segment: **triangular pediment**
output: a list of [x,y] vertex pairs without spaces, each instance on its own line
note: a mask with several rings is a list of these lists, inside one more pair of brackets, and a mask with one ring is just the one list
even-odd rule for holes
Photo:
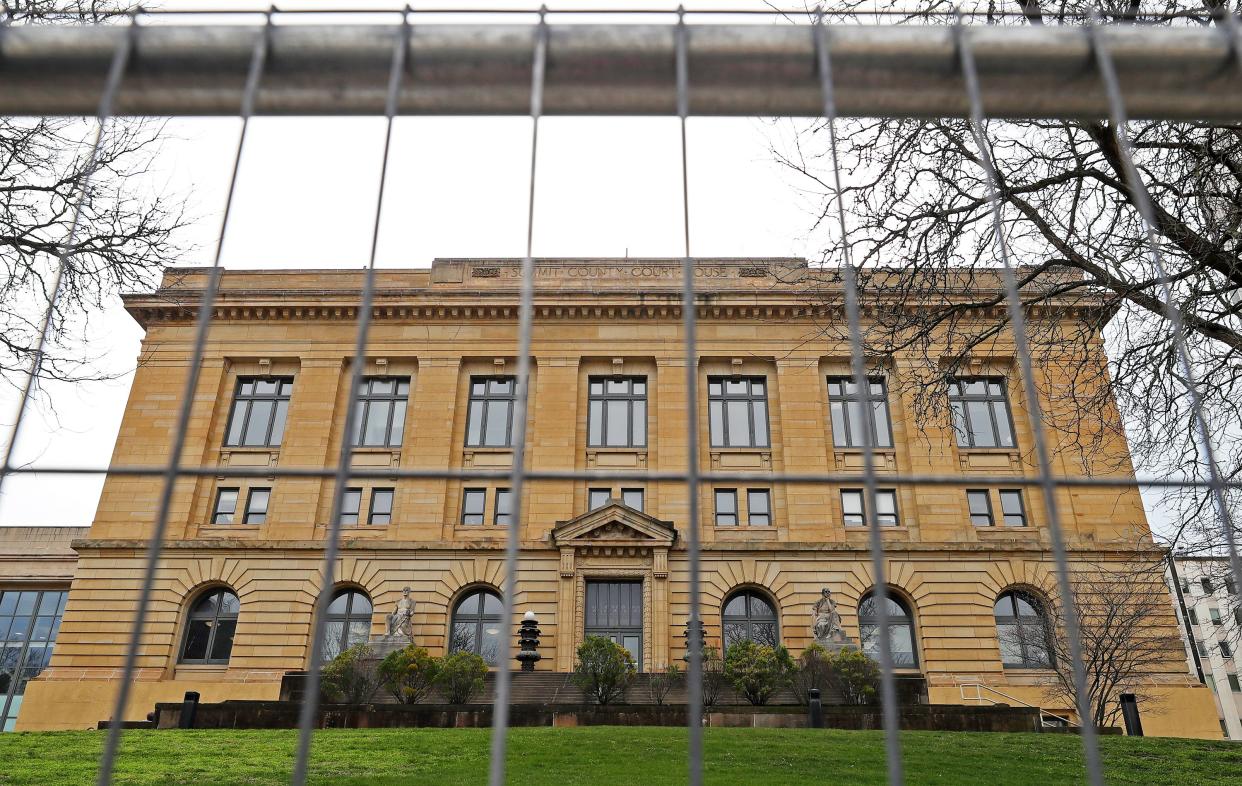
[[676,531],[670,522],[660,520],[615,501],[566,521],[558,522],[552,531],[552,540],[557,546],[576,545],[632,545],[652,547],[669,547],[676,540]]

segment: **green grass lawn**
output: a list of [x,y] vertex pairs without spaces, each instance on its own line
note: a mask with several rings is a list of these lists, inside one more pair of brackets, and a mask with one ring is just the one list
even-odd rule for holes
[[[686,782],[686,731],[679,728],[641,727],[592,727],[567,729],[520,728],[510,731],[509,783],[571,785],[637,784],[651,786]],[[317,731],[310,782],[317,784],[380,784],[384,786],[474,784],[485,782],[489,731],[477,729],[387,729]],[[879,732],[760,729],[707,729],[706,734],[706,782],[713,784],[886,783],[883,738]],[[119,784],[267,785],[287,783],[297,732],[277,731],[127,731],[116,777]],[[1075,736],[1061,735],[910,732],[902,735],[908,784],[1053,784],[1082,782],[1081,742]],[[1206,785],[1242,783],[1242,748],[1231,743],[1158,739],[1105,738],[1101,741],[1109,783]],[[103,734],[96,732],[0,734],[0,783],[45,786],[92,783]]]

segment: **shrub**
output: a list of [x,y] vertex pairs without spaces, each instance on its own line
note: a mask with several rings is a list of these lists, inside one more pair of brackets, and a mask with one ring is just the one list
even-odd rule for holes
[[324,696],[332,703],[344,704],[354,706],[365,704],[371,701],[381,682],[376,665],[373,649],[365,644],[357,644],[342,652],[322,668],[320,684]]
[[724,664],[718,650],[713,647],[704,647],[702,651],[702,702],[704,707],[711,708],[718,702],[726,681],[725,679]]
[[597,636],[588,636],[577,649],[578,661],[573,678],[574,683],[591,699],[603,706],[623,697],[636,672],[634,660],[627,650],[609,639]]
[[662,706],[670,692],[676,688],[681,682],[683,675],[681,670],[675,663],[666,667],[663,672],[656,672],[649,675],[648,684],[648,691],[651,699],[658,706]]
[[483,658],[476,654],[458,650],[438,660],[438,666],[434,681],[435,685],[450,704],[467,704],[473,695],[482,689],[488,668]]
[[758,644],[749,640],[743,640],[728,648],[725,658],[725,675],[734,688],[753,705],[763,705],[777,691],[790,683],[795,667],[788,650],[782,645],[774,647]]
[[794,680],[798,700],[805,705],[809,702],[809,690],[815,688],[822,692],[831,685],[831,657],[827,649],[817,643],[813,643],[798,656],[797,669]]
[[412,704],[419,702],[431,688],[439,671],[439,660],[431,657],[425,648],[410,645],[402,649],[391,652],[379,663],[378,672],[383,685],[399,703]]
[[874,703],[877,696],[880,678],[878,666],[871,658],[857,650],[842,650],[836,653],[828,655],[829,683],[839,691],[846,704],[861,705]]

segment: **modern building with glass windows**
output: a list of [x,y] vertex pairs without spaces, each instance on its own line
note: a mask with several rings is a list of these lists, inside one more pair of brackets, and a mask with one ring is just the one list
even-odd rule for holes
[[[508,476],[514,459],[519,261],[438,259],[430,269],[379,271],[367,353],[354,358],[360,271],[225,271],[193,401],[183,462],[213,469],[178,482],[128,716],[135,719],[193,689],[206,701],[277,698],[283,675],[305,669],[313,646],[330,656],[379,634],[408,585],[414,642],[436,654],[462,648],[495,663],[515,655],[518,619],[534,611],[543,633],[537,670],[569,673],[585,635],[606,635],[629,650],[642,671],[663,669],[684,657],[689,595],[686,535],[697,526],[703,544],[701,606],[708,644],[719,649],[743,639],[785,644],[796,655],[813,642],[814,604],[830,588],[849,637],[874,654],[879,622],[866,523],[873,514],[883,533],[895,664],[926,702],[958,704],[973,696],[1043,706],[1051,658],[1022,633],[1054,619],[1059,603],[1043,498],[1017,479],[1037,472],[1015,348],[1001,335],[972,348],[963,369],[930,392],[935,410],[918,410],[908,379],[914,356],[870,357],[862,392],[853,382],[837,275],[792,259],[698,259],[697,394],[690,400],[683,352],[680,260],[537,260],[530,396],[525,451],[529,469],[551,473],[610,471],[628,480],[530,479],[516,500]],[[108,717],[162,482],[160,477],[109,475],[92,528],[74,544],[80,558],[50,666],[27,684],[18,729],[84,728]],[[114,466],[165,465],[206,273],[179,270],[156,293],[130,296],[125,305],[147,336],[113,458]],[[1141,500],[1132,487],[1082,487],[1057,491],[1072,561],[1121,561],[1151,546]],[[1211,695],[1186,673],[1180,652],[1170,652],[1169,665],[1148,675],[1154,698],[1167,706],[1143,720],[1147,733],[1220,736]],[[1060,473],[1114,474],[1128,457],[1112,411],[1071,434],[1048,430]],[[309,641],[334,490],[330,475],[343,443],[356,475],[342,492],[342,544],[322,642]],[[503,619],[505,534],[515,518],[521,534],[514,619]],[[690,522],[685,471],[690,450],[710,480],[696,489],[700,519]],[[870,500],[860,479],[865,446],[873,446],[879,492]],[[898,476],[960,475],[960,485],[896,483]],[[1084,465],[1077,438],[1105,446],[1099,466]],[[780,483],[779,474],[834,475],[840,482]],[[1056,368],[1038,366],[1040,389],[1056,388]],[[687,442],[687,412],[698,421],[699,444]],[[350,374],[362,371],[361,392],[350,401]],[[1080,302],[1045,319],[1073,320]],[[483,470],[484,479],[429,473]],[[319,471],[282,477],[290,467]]]

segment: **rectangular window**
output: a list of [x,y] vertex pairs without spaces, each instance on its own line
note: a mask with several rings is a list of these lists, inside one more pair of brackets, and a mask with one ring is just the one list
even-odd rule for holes
[[1227,642],[1218,642],[1221,654],[1225,659],[1232,657],[1232,650],[1230,646]]
[[647,447],[647,383],[645,377],[590,377],[589,382],[588,413],[588,446],[593,447]]
[[248,494],[245,512],[243,518],[243,523],[250,525],[261,524],[265,522],[270,499],[270,488],[251,488]]
[[766,489],[748,489],[747,494],[748,524],[752,526],[768,526],[772,524],[771,515],[770,492]]
[[239,492],[239,488],[219,488],[211,520],[211,524],[233,524],[237,506]]
[[468,405],[466,436],[466,447],[511,447],[512,416],[515,399],[515,379],[511,377],[472,377]]
[[359,517],[361,508],[362,492],[362,488],[347,488],[344,493],[341,505],[341,525],[357,525],[359,522]]
[[513,496],[511,490],[507,488],[501,488],[496,490],[494,509],[494,524],[499,525],[507,525],[511,523],[514,514],[513,507]]
[[461,523],[465,525],[483,525],[484,518],[486,490],[481,488],[466,488],[463,493],[463,498],[461,518]]
[[949,400],[953,424],[959,447],[975,448],[1014,447],[1012,420],[1003,378],[955,378],[949,384]]
[[1007,526],[1026,526],[1027,522],[1021,490],[1003,489],[999,491],[1003,524]]
[[1184,595],[1189,595],[1191,591],[1190,588],[1189,580],[1183,577],[1180,582],[1181,590]]
[[1188,609],[1188,614],[1190,621],[1192,625],[1198,625],[1199,622],[1196,610],[1193,608]]
[[[852,379],[843,377],[829,377],[828,388],[834,445],[838,447],[864,447],[869,433],[872,447],[892,447],[891,424],[886,393],[885,380],[881,377],[868,379],[868,389],[866,395],[860,398],[855,384]],[[867,424],[865,407],[871,410],[871,423]]]
[[590,488],[588,491],[588,510],[594,510],[602,507],[606,505],[611,497],[611,488]]
[[624,505],[640,512],[644,510],[645,496],[645,491],[641,488],[623,488],[621,492],[621,500]]
[[1200,640],[1195,642],[1198,652],[1201,658],[1207,658],[1209,655],[1206,643]]
[[1237,674],[1228,674],[1228,680],[1231,690],[1235,692],[1242,692],[1242,683],[1240,683],[1239,678]]
[[364,377],[360,382],[357,401],[355,402],[354,445],[360,447],[398,447],[402,444],[404,423],[408,400],[410,382],[408,378],[378,377]]
[[769,439],[766,382],[765,377],[749,377],[739,378],[713,377],[708,380],[709,417],[711,445],[715,447],[769,447]]
[[238,381],[224,443],[228,447],[277,447],[281,444],[293,383],[293,378],[259,378],[241,377]]
[[1214,625],[1219,626],[1223,624],[1223,620],[1219,608],[1209,608],[1209,615]]
[[[841,493],[844,524],[862,526],[867,524],[865,497],[865,491],[860,489],[844,489]],[[876,493],[876,520],[882,526],[897,526],[899,522],[897,507],[896,491],[892,489],[878,489]]]
[[738,522],[738,501],[736,489],[716,489],[714,493],[715,501],[715,525],[720,526],[736,526]]
[[1233,614],[1234,620],[1237,625],[1242,626],[1242,606],[1234,607]]
[[394,497],[394,489],[388,488],[374,488],[371,493],[370,507],[368,518],[368,525],[387,525],[391,523]]
[[978,526],[994,526],[994,521],[989,494],[988,490],[966,490],[970,519],[972,524]]
[[1201,577],[1200,582],[1201,586],[1205,594],[1212,594],[1213,590],[1213,585],[1211,579],[1208,577]]

